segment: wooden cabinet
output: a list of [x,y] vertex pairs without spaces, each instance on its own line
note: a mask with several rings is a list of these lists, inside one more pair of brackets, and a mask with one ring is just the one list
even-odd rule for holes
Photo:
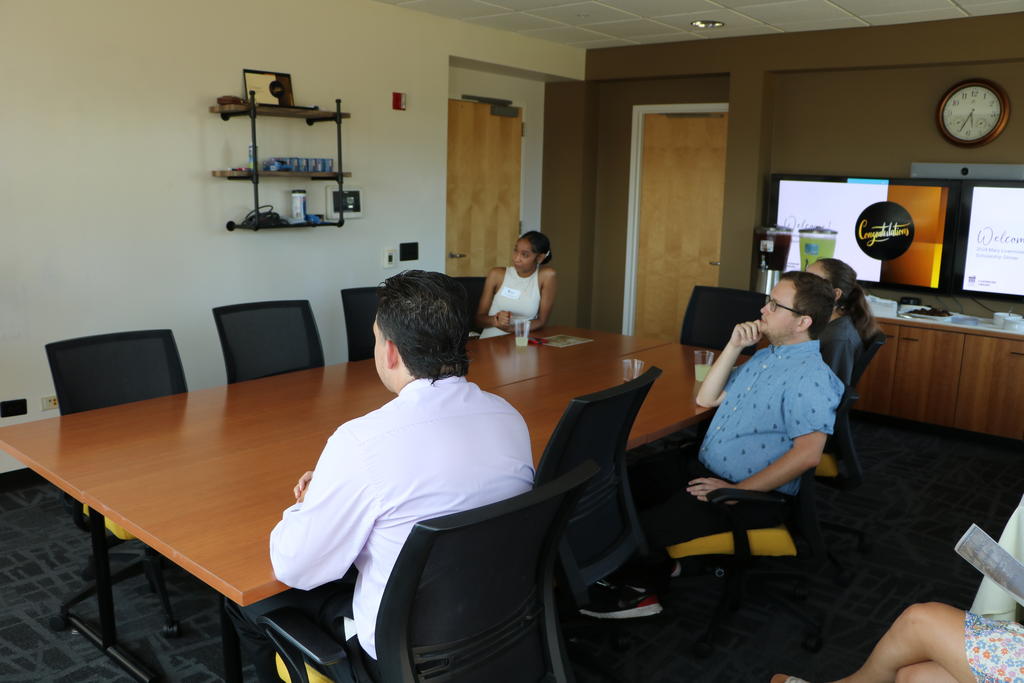
[[886,342],[878,351],[866,369],[857,387],[857,391],[860,397],[856,404],[856,409],[874,413],[889,414],[891,402],[892,387],[897,359],[900,326],[881,322],[880,327],[886,336]]
[[1020,406],[1024,405],[1024,339],[1021,335],[994,329],[988,326],[954,328],[938,323],[887,319],[878,321],[888,339],[874,358],[857,386],[860,399],[853,408],[857,410],[1018,439],[1024,438],[1024,421],[1021,417]]
[[947,426],[953,426],[955,422],[957,390],[959,385],[960,368],[964,344],[964,334],[901,326],[889,414],[897,417]]
[[1021,407],[1024,403],[1024,342],[980,336],[969,336],[966,340],[960,374],[960,385],[956,404],[955,426],[959,428],[1019,439],[1024,437],[1024,420],[1022,420]]

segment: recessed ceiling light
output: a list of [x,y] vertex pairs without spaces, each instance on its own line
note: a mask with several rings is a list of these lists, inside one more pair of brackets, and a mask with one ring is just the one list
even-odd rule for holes
[[704,29],[724,27],[724,22],[716,20],[695,20],[691,22],[691,26],[698,28]]

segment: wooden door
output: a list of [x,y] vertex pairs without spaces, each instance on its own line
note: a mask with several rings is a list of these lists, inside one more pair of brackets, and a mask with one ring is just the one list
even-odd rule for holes
[[1024,421],[1021,417],[1021,407],[1024,403],[1024,342],[997,338],[967,335],[960,372],[960,384],[958,393],[955,426],[964,429],[1018,439],[1024,438]]
[[678,341],[683,316],[693,287],[698,284],[716,286],[719,278],[717,263],[719,259],[723,209],[727,115],[723,113],[708,114],[646,114],[644,120],[641,177],[634,335]]
[[446,273],[452,276],[484,276],[492,266],[509,266],[514,245],[520,233],[520,199],[522,122],[521,109],[514,117],[494,115],[490,104],[449,99],[448,126],[446,248]]
[[878,351],[868,366],[855,389],[860,397],[853,407],[858,410],[889,415],[891,402],[893,383],[897,359],[900,326],[881,322],[879,326],[886,336],[886,342]]
[[964,345],[964,334],[900,326],[896,368],[891,403],[890,414],[897,417],[946,426],[954,426],[961,362]]

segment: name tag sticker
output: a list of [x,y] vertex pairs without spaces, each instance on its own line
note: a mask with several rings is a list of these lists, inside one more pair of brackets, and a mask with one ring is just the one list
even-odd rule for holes
[[521,296],[521,290],[513,289],[509,287],[503,287],[500,294],[504,297],[513,300],[518,300]]

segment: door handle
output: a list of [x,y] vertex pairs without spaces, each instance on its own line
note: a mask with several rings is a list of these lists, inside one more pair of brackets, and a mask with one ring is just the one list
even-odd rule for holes
[[451,258],[455,259],[460,258],[465,258],[467,255],[463,253],[449,252],[448,257]]

